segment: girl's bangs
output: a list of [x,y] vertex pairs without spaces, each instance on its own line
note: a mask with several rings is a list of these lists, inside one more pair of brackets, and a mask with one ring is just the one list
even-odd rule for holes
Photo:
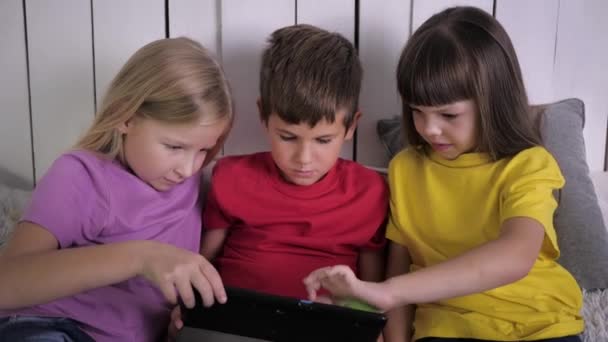
[[401,94],[404,101],[410,104],[426,106],[437,106],[473,98],[474,92],[474,76],[465,59],[466,58],[453,43],[443,39],[435,39],[435,44],[426,44],[424,49],[415,52],[416,56],[411,64],[404,67],[401,84]]

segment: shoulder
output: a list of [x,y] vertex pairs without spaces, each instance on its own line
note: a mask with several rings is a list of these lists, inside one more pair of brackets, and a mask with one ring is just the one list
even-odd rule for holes
[[213,172],[213,176],[220,176],[227,173],[230,174],[234,172],[242,173],[243,172],[249,173],[258,171],[264,168],[267,160],[269,157],[269,153],[265,152],[245,155],[226,156],[218,160],[214,167]]
[[359,188],[363,188],[367,190],[371,188],[375,188],[382,192],[387,187],[385,179],[380,173],[354,161],[342,159],[338,159],[337,163],[337,176],[344,180],[352,180],[347,183]]
[[80,182],[89,180],[103,176],[108,166],[112,164],[113,161],[102,156],[88,151],[76,150],[74,151],[66,152],[57,158],[45,174],[44,178],[63,179],[73,182]]
[[218,160],[212,171],[210,183],[211,188],[217,190],[221,189],[226,190],[244,191],[245,189],[255,185],[261,180],[267,178],[272,172],[271,166],[273,165],[272,158],[268,152],[245,155],[227,156]]
[[553,189],[561,188],[564,184],[564,178],[558,165],[555,159],[544,147],[537,146],[522,151],[509,159],[507,159],[503,169],[503,174],[508,190],[523,184],[534,184],[538,186],[545,184]]
[[509,159],[506,167],[511,170],[524,173],[528,173],[536,171],[542,171],[556,173],[561,175],[559,167],[555,159],[548,150],[541,146],[536,146],[524,150]]
[[417,150],[411,147],[407,147],[398,153],[390,160],[389,165],[389,174],[401,171],[409,167],[415,163],[419,163],[427,159],[423,152]]

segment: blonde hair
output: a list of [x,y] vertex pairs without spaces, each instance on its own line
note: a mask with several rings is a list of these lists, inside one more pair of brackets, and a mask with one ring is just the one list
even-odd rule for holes
[[135,117],[140,117],[168,123],[187,123],[196,122],[206,124],[212,124],[226,119],[228,123],[220,138],[205,160],[204,166],[218,153],[231,127],[233,118],[233,108],[229,86],[221,67],[202,45],[190,39],[182,38],[162,39],[150,43],[139,49],[126,63],[112,81],[92,125],[76,144],[76,148],[97,152],[111,159],[118,158],[122,161],[122,134],[118,131],[121,124]]

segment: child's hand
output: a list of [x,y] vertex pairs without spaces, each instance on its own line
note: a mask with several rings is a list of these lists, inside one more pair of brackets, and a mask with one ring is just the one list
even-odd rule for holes
[[333,301],[338,303],[342,300],[356,299],[361,301],[382,312],[392,309],[396,305],[392,293],[387,287],[386,282],[380,283],[362,281],[358,279],[350,267],[343,265],[321,268],[314,271],[304,279],[304,283],[308,292],[310,300],[317,301],[319,297],[317,293],[320,288],[324,288],[331,293]]
[[157,286],[170,303],[177,304],[178,295],[187,307],[194,307],[195,301],[192,287],[196,288],[201,296],[205,307],[213,304],[214,298],[221,303],[226,302],[226,293],[217,270],[201,255],[168,244],[151,241],[146,241],[141,260],[138,274],[143,276]]
[[168,329],[168,341],[171,342],[176,341],[178,332],[184,326],[183,322],[181,318],[181,311],[180,306],[176,306],[172,311],[170,316],[171,318]]
[[303,280],[307,290],[310,300],[317,300],[317,291],[321,288],[325,288],[336,298],[346,298],[357,297],[357,288],[362,283],[356,276],[350,267],[343,265],[321,268],[314,271]]

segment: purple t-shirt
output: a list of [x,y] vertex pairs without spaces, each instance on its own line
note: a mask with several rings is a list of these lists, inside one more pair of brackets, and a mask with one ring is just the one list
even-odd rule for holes
[[[154,240],[167,243],[198,253],[201,233],[201,211],[198,201],[200,177],[196,175],[166,192],[158,192],[131,173],[117,161],[106,160],[86,151],[78,151],[65,154],[58,158],[38,184],[23,218],[44,227],[55,236],[61,248],[66,248],[104,244],[130,240]],[[165,301],[160,291],[145,279],[138,277],[115,285],[99,288],[30,308],[13,312],[0,312],[1,317],[11,314],[69,317],[83,324],[81,328],[97,341],[156,341],[167,330],[171,305]]]

